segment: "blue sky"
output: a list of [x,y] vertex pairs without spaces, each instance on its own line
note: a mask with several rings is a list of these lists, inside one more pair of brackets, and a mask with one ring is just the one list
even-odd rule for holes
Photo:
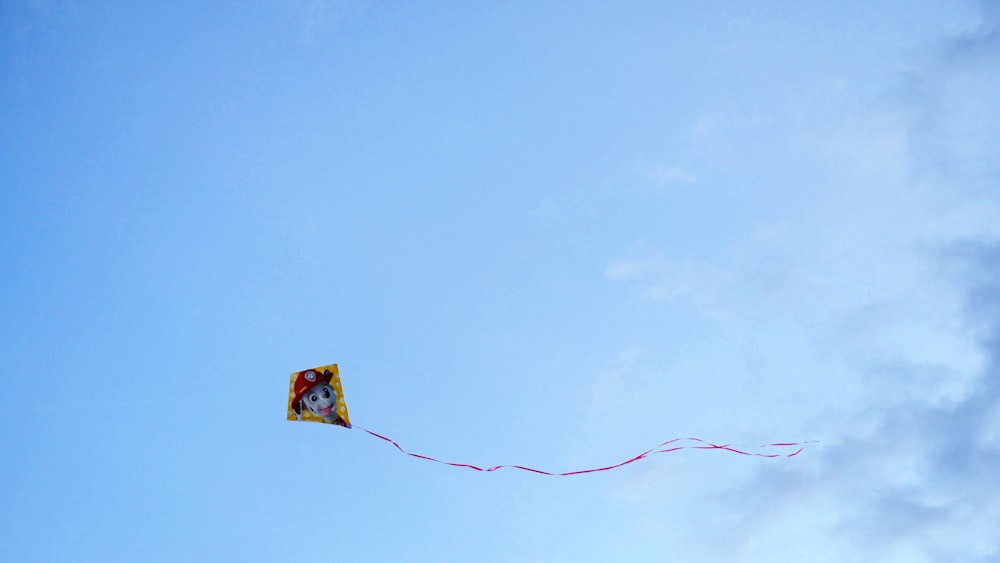
[[[403,3],[325,2],[113,3],[5,1],[0,12],[0,259],[5,266],[0,299],[0,441],[0,559],[12,561],[283,561],[334,557],[347,561],[990,561],[1000,558],[1000,284],[1000,10],[992,2],[704,3]],[[743,445],[790,440],[819,440],[798,457],[773,460],[702,451],[673,452],[601,474],[555,479],[514,471],[483,474],[410,459],[360,431],[284,420],[288,373],[338,362],[352,420],[421,453],[484,466],[511,462],[559,472],[616,463],[667,439],[686,436]]]

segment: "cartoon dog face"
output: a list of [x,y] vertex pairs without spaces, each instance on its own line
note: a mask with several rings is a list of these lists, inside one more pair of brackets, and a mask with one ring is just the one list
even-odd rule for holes
[[337,404],[337,396],[333,387],[327,383],[319,383],[310,388],[309,391],[302,396],[301,403],[313,414],[322,418],[328,422],[334,422],[338,419]]

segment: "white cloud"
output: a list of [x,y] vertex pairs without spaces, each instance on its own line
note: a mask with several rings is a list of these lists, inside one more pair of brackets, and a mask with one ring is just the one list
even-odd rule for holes
[[[995,485],[1000,469],[1000,288],[995,275],[1000,269],[1000,120],[993,109],[1000,98],[1000,55],[1000,39],[995,26],[955,41],[906,96],[836,121],[819,117],[786,138],[811,137],[798,155],[814,172],[811,185],[775,185],[783,197],[797,201],[786,217],[761,212],[740,241],[709,257],[669,255],[648,238],[606,266],[606,278],[634,285],[653,308],[688,302],[732,338],[730,353],[756,356],[756,363],[740,369],[753,374],[752,383],[728,373],[712,383],[721,394],[739,393],[705,405],[721,426],[738,421],[737,406],[741,401],[769,405],[744,419],[758,428],[787,429],[798,437],[823,440],[794,463],[765,465],[755,473],[737,470],[727,475],[729,485],[708,504],[706,522],[725,522],[726,531],[709,542],[695,531],[689,560],[932,561],[994,561],[1000,558],[1000,490]],[[615,493],[617,499],[640,503],[671,482],[662,466],[653,466]],[[692,138],[703,144],[713,135],[724,139],[718,146],[739,146],[750,138],[731,139],[717,112],[697,121]],[[653,359],[635,356],[630,370],[657,370]],[[751,132],[767,121],[735,118]],[[656,385],[632,387],[636,395],[658,392]],[[666,521],[673,514],[645,506]],[[963,271],[948,266],[955,261],[967,264]],[[707,478],[694,487],[711,487]]]
[[605,267],[605,276],[610,280],[634,282],[638,285],[643,296],[654,301],[689,300],[695,304],[704,303],[716,289],[725,283],[723,272],[712,265],[690,259],[673,260],[646,241],[638,241],[626,257],[612,261]]
[[679,183],[693,184],[697,182],[697,177],[694,173],[678,167],[667,166],[657,168],[648,172],[648,177],[661,186]]
[[334,0],[309,0],[302,12],[300,20],[299,43],[306,45],[312,45],[323,36],[333,33],[339,28],[348,8],[347,4]]

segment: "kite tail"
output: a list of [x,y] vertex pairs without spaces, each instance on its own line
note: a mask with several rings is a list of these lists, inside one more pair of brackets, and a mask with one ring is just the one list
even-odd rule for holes
[[756,451],[747,451],[733,447],[731,444],[716,444],[697,438],[676,438],[662,443],[631,458],[616,464],[600,467],[559,473],[518,465],[498,465],[490,467],[482,467],[471,464],[444,461],[428,456],[407,451],[393,439],[359,426],[354,427],[392,445],[399,451],[408,456],[449,466],[466,468],[481,472],[491,472],[506,468],[516,469],[537,474],[552,476],[571,476],[606,471],[622,467],[653,455],[674,452],[686,449],[719,450],[742,455],[768,458],[789,457],[797,456],[811,443],[818,443],[817,441],[772,443],[758,446]]

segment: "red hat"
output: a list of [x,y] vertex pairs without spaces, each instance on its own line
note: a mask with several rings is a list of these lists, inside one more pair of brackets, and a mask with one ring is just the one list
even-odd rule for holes
[[292,408],[296,414],[301,414],[301,407],[300,402],[303,396],[314,386],[318,384],[325,383],[329,384],[333,375],[329,370],[325,370],[321,373],[315,370],[309,369],[298,373],[293,387],[294,395],[292,399]]

